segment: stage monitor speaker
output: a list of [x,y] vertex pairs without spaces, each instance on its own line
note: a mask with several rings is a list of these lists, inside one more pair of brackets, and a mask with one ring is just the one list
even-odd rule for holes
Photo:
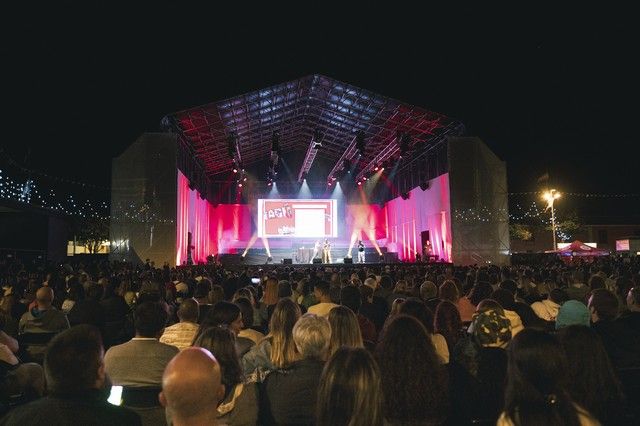
[[322,259],[318,258],[314,258],[313,260],[313,264],[320,264],[322,263]]
[[345,257],[343,261],[345,265],[346,264],[353,264],[353,258],[349,257]]
[[283,264],[291,264],[293,263],[291,258],[284,258],[283,260]]

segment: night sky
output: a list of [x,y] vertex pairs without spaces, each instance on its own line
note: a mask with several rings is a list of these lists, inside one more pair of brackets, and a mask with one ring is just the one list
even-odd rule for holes
[[[102,185],[109,185],[111,158],[118,155],[142,132],[159,130],[159,121],[165,114],[311,74],[318,73],[459,119],[466,125],[467,134],[480,136],[507,164],[509,190],[515,192],[540,190],[537,178],[548,171],[552,185],[568,193],[637,193],[638,158],[636,154],[638,101],[638,32],[631,13],[623,10],[536,8],[513,10],[484,5],[458,10],[431,7],[420,11],[392,2],[379,10],[349,11],[325,2],[296,4],[301,13],[294,17],[289,9],[262,11],[243,3],[238,10],[200,9],[178,1],[174,7],[157,4],[116,6],[113,2],[85,5],[57,4],[13,6],[2,14],[2,146],[16,161],[51,174]],[[637,197],[622,213],[640,221],[640,208]]]

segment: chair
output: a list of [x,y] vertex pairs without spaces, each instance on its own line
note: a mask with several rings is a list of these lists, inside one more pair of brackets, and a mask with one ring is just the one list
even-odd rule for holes
[[41,365],[43,364],[46,348],[49,342],[58,332],[43,332],[41,333],[26,333],[18,335],[19,351],[19,356],[22,362],[34,362]]
[[163,425],[167,424],[164,408],[160,404],[158,396],[162,389],[160,386],[146,386],[142,387],[124,386],[122,392],[122,406],[130,409],[134,411],[140,416],[143,426],[150,425]]

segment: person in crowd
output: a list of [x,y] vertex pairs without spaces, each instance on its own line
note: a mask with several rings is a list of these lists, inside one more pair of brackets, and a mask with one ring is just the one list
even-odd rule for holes
[[81,300],[85,298],[85,292],[84,288],[77,279],[70,279],[67,283],[67,287],[66,294],[61,307],[61,311],[67,315],[74,305],[76,303]]
[[612,292],[606,289],[596,289],[591,294],[588,305],[591,315],[591,320],[594,330],[600,337],[610,359],[615,368],[619,369],[624,368],[640,368],[640,336],[637,335],[623,322],[616,320],[618,316],[619,302],[617,296]]
[[577,268],[570,276],[570,281],[569,285],[565,290],[569,298],[570,299],[579,301],[585,303],[588,295],[591,289],[585,284],[584,272]]
[[180,351],[191,345],[199,328],[198,321],[198,314],[199,312],[198,303],[195,299],[191,298],[183,300],[178,309],[177,314],[179,322],[171,326],[165,328],[163,333],[159,340],[160,342],[177,347]]
[[243,297],[239,297],[234,302],[241,310],[243,321],[243,328],[238,334],[238,338],[245,338],[250,339],[257,346],[264,337],[263,333],[253,328],[254,314],[253,306],[249,298]]
[[242,363],[244,372],[247,377],[255,373],[259,377],[255,380],[261,380],[265,374],[272,370],[285,368],[295,361],[297,355],[295,344],[292,337],[292,332],[294,325],[301,316],[300,306],[290,300],[282,299],[276,306],[269,325],[269,334],[258,344],[242,357]]
[[600,424],[588,411],[574,402],[565,386],[568,368],[565,354],[558,340],[553,336],[543,331],[535,329],[525,329],[515,336],[507,349],[508,359],[504,409],[497,422],[497,426],[535,424],[553,426],[594,426]]
[[153,386],[160,386],[162,379],[162,375],[167,364],[179,351],[176,347],[159,342],[158,340],[163,333],[167,319],[167,312],[159,303],[151,302],[144,302],[135,309],[135,337],[126,343],[111,347],[105,354],[105,368],[114,385],[138,387]]
[[351,309],[356,315],[363,341],[367,345],[373,346],[377,340],[377,334],[375,326],[371,320],[359,313],[362,303],[362,298],[361,293],[355,286],[346,286],[341,289],[341,293],[340,297],[341,301],[341,305]]
[[171,418],[171,423],[175,426],[206,425],[218,425],[218,405],[224,394],[224,388],[222,381],[221,368],[214,356],[207,349],[192,347],[182,351],[168,363],[162,377],[162,391],[159,396],[160,403],[165,407],[167,418]]
[[455,304],[447,300],[443,300],[438,305],[436,309],[434,321],[434,331],[444,337],[447,343],[449,353],[451,353],[457,342],[463,335],[461,318]]
[[263,384],[263,388],[261,405],[266,423],[271,424],[286,424],[309,425],[313,424],[316,414],[317,389],[327,355],[331,337],[331,327],[328,320],[324,317],[313,314],[304,314],[293,327],[293,339],[300,358],[284,370],[275,370],[268,375]]
[[496,301],[500,304],[504,311],[505,315],[509,320],[511,324],[511,328],[512,336],[514,336],[524,329],[524,326],[520,317],[515,310],[515,300],[514,295],[511,291],[501,288],[500,288],[491,293],[491,299]]
[[375,294],[377,289],[377,280],[373,277],[369,277],[364,280],[364,284],[360,289],[362,300],[362,304],[360,309],[360,313],[374,323],[378,334],[382,329],[389,312],[389,308],[384,298]]
[[329,313],[332,308],[339,306],[331,301],[330,290],[330,286],[328,282],[324,281],[317,281],[314,286],[314,293],[317,300],[320,302],[308,308],[308,312],[314,314],[327,317]]
[[561,306],[569,299],[565,291],[561,289],[555,289],[550,292],[548,299],[532,303],[531,306],[537,316],[546,321],[555,321]]
[[32,333],[53,333],[62,331],[70,327],[69,322],[66,316],[63,312],[56,309],[52,304],[54,297],[54,293],[52,289],[48,287],[40,287],[36,293],[36,306],[22,315],[19,324],[19,334]]
[[71,326],[81,324],[90,324],[99,328],[104,334],[105,322],[105,316],[106,314],[103,307],[100,303],[103,293],[103,287],[93,282],[86,290],[85,298],[76,302],[66,316]]
[[264,328],[269,324],[271,316],[272,315],[279,300],[278,295],[278,280],[274,277],[268,277],[266,281],[265,280],[264,291],[261,307],[261,321]]
[[567,357],[567,368],[568,374],[567,389],[573,401],[590,412],[601,422],[606,425],[612,424],[619,425],[625,424],[626,415],[625,400],[621,385],[614,371],[611,363],[599,337],[594,330],[582,325],[573,325],[560,329],[558,337]]
[[479,309],[474,315],[468,330],[466,338],[460,340],[454,349],[451,375],[452,393],[454,419],[453,423],[470,423],[474,420],[495,423],[499,416],[503,406],[504,384],[506,375],[507,357],[505,349],[511,338],[511,326],[502,308],[498,306],[490,308],[480,305]]
[[315,296],[313,283],[309,279],[305,278],[300,281],[301,286],[300,291],[300,295],[298,298],[297,303],[302,306],[304,306],[307,310],[311,306],[318,303],[318,301]]
[[426,305],[433,313],[437,307],[437,304],[441,301],[438,297],[438,289],[435,284],[431,281],[424,281],[420,287],[420,297],[425,303]]
[[44,369],[48,390],[47,396],[11,410],[7,416],[0,421],[4,425],[81,425],[141,425],[140,417],[131,410],[108,403],[109,383],[105,370],[104,353],[99,330],[92,325],[79,325],[59,333],[49,343],[44,362]]
[[115,344],[123,343],[125,339],[121,338],[122,334],[122,330],[127,316],[130,312],[130,308],[125,300],[117,291],[118,288],[115,280],[110,280],[105,284],[103,296],[100,303],[105,313],[104,343],[107,348]]
[[363,348],[364,346],[359,324],[356,315],[352,310],[345,306],[338,306],[329,312],[328,318],[331,328],[331,336],[328,355],[330,356],[343,346],[358,348]]
[[387,424],[440,424],[445,421],[448,409],[448,381],[446,369],[439,361],[438,356],[425,328],[417,319],[407,315],[400,314],[387,324],[376,349],[376,358],[381,371],[381,380],[384,398],[383,412]]
[[472,305],[468,298],[464,297],[460,297],[459,290],[454,281],[452,280],[447,280],[439,287],[439,299],[448,301],[454,304],[458,310],[462,322],[467,323],[471,321],[472,316],[475,311],[475,306]]
[[380,371],[374,358],[366,350],[359,348],[342,347],[335,352],[326,364],[321,376],[316,407],[316,416],[315,425],[320,426],[382,426],[384,420],[382,404],[383,396]]
[[204,348],[211,352],[220,365],[222,373],[222,383],[224,387],[224,394],[218,406],[218,419],[222,424],[239,425],[255,425],[258,419],[258,404],[256,384],[245,381],[241,363],[235,348],[235,336],[230,330],[219,327],[209,327],[200,334],[192,346]]
[[[640,335],[640,286],[635,286],[628,291],[626,299],[626,306],[627,310],[623,312],[619,319],[625,326],[632,330],[636,335]],[[638,281],[640,285],[640,277]]]
[[483,300],[488,299],[493,291],[493,288],[488,282],[482,281],[474,284],[469,294],[468,298],[471,305],[476,306]]
[[212,284],[210,280],[206,279],[202,279],[195,284],[194,298],[198,304],[199,312],[198,317],[202,320],[205,318],[208,312],[213,306],[210,300],[209,296],[212,289]]
[[243,322],[242,311],[238,305],[227,301],[222,301],[217,303],[207,312],[206,316],[201,322],[197,335],[209,327],[225,327],[232,331],[236,338],[235,344],[240,357],[247,353],[255,344],[251,339],[244,337],[238,337],[238,335],[243,328]]
[[556,317],[555,326],[556,330],[572,325],[582,325],[588,327],[591,325],[591,315],[588,308],[584,303],[574,300],[567,300],[559,309]]
[[446,339],[440,333],[435,333],[434,326],[434,316],[432,312],[421,299],[413,298],[409,298],[400,307],[399,313],[412,316],[420,321],[427,331],[438,355],[443,364],[449,363],[450,355]]

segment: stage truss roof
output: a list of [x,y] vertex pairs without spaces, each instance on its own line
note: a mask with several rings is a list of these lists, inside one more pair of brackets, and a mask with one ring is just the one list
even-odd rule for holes
[[161,123],[165,130],[176,133],[181,144],[197,162],[200,170],[209,180],[218,174],[230,172],[233,166],[228,140],[230,135],[235,134],[243,166],[247,168],[256,163],[267,161],[270,155],[273,131],[280,131],[280,148],[283,152],[308,150],[315,131],[322,135],[317,155],[337,164],[354,150],[356,132],[363,131],[366,141],[365,153],[360,162],[367,164],[378,159],[383,151],[396,142],[398,131],[411,135],[412,145],[439,143],[445,134],[462,134],[463,124],[442,114],[408,104],[320,75],[311,75],[292,81],[279,84],[228,99],[199,106],[165,116]]

